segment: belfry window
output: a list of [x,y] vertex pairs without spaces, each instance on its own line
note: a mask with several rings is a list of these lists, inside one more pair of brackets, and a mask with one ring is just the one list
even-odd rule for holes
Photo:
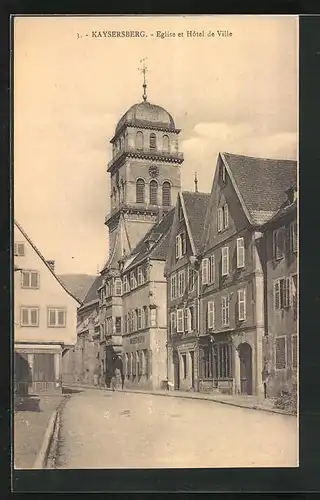
[[149,141],[150,149],[152,150],[156,149],[156,135],[153,133],[151,133],[150,136],[150,143]]
[[169,137],[166,135],[164,135],[163,138],[163,151],[165,152],[169,152]]
[[154,180],[153,179],[150,183],[150,204],[153,205],[157,205],[158,189],[158,185],[156,181]]
[[143,179],[138,179],[136,182],[136,203],[144,203],[145,201],[145,183]]
[[143,150],[143,133],[140,131],[138,131],[136,135],[136,149],[139,150]]
[[162,205],[165,206],[171,206],[171,186],[169,182],[167,181],[165,181],[162,186]]

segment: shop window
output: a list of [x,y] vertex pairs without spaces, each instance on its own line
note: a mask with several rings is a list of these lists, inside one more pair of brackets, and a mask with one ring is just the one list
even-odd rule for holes
[[213,373],[215,379],[227,379],[233,377],[233,363],[232,344],[226,343],[219,344],[215,344],[213,347],[214,359],[214,375]]

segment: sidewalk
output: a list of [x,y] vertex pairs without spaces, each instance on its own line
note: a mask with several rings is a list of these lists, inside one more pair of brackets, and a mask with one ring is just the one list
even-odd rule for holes
[[[205,393],[168,390],[170,391],[162,390],[150,390],[132,389],[124,388],[122,391],[120,388],[120,392],[135,393],[148,394],[169,397],[178,397],[182,398],[206,400],[248,409],[266,411],[274,413],[292,416],[297,416],[282,410],[273,408],[273,401],[270,399],[262,400],[257,396],[238,395],[240,396],[220,394],[211,394]],[[90,385],[83,384],[71,385],[67,384],[66,387],[80,387],[98,390],[104,390],[111,391],[111,388],[97,387]]]
[[62,394],[56,395],[45,395],[41,396],[35,395],[17,398],[15,402],[14,419],[14,467],[20,469],[28,469],[32,468],[42,445],[43,439],[51,417],[54,412],[66,396]]

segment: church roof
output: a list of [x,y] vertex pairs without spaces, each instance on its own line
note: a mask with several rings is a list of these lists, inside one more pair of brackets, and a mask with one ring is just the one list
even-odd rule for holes
[[272,217],[281,206],[287,199],[286,192],[289,188],[297,183],[297,164],[296,160],[269,159],[246,156],[227,153],[221,153],[222,160],[228,168],[241,200],[249,214],[252,223],[257,224],[262,224]]
[[167,112],[163,107],[144,101],[142,102],[131,106],[121,118],[116,126],[115,135],[126,125],[136,126],[168,130],[176,130],[174,121],[170,113]]
[[173,208],[165,215],[163,219],[150,230],[138,244],[132,252],[135,256],[135,257],[127,268],[135,266],[139,262],[140,262],[147,257],[154,260],[166,260],[166,255],[168,250],[170,229],[172,224],[175,209]]
[[102,276],[98,275],[95,279],[88,291],[83,301],[82,307],[84,307],[90,304],[91,303],[96,302],[99,300],[98,293],[98,289],[101,287],[102,283]]

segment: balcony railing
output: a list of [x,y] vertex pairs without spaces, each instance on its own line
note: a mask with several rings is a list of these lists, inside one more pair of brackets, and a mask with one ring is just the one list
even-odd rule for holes
[[131,153],[160,157],[164,158],[171,159],[183,160],[184,156],[182,152],[176,151],[162,151],[164,150],[146,148],[138,149],[134,147],[129,146],[128,144],[124,144],[121,150],[116,153],[108,164],[108,170],[115,164],[122,155]]

